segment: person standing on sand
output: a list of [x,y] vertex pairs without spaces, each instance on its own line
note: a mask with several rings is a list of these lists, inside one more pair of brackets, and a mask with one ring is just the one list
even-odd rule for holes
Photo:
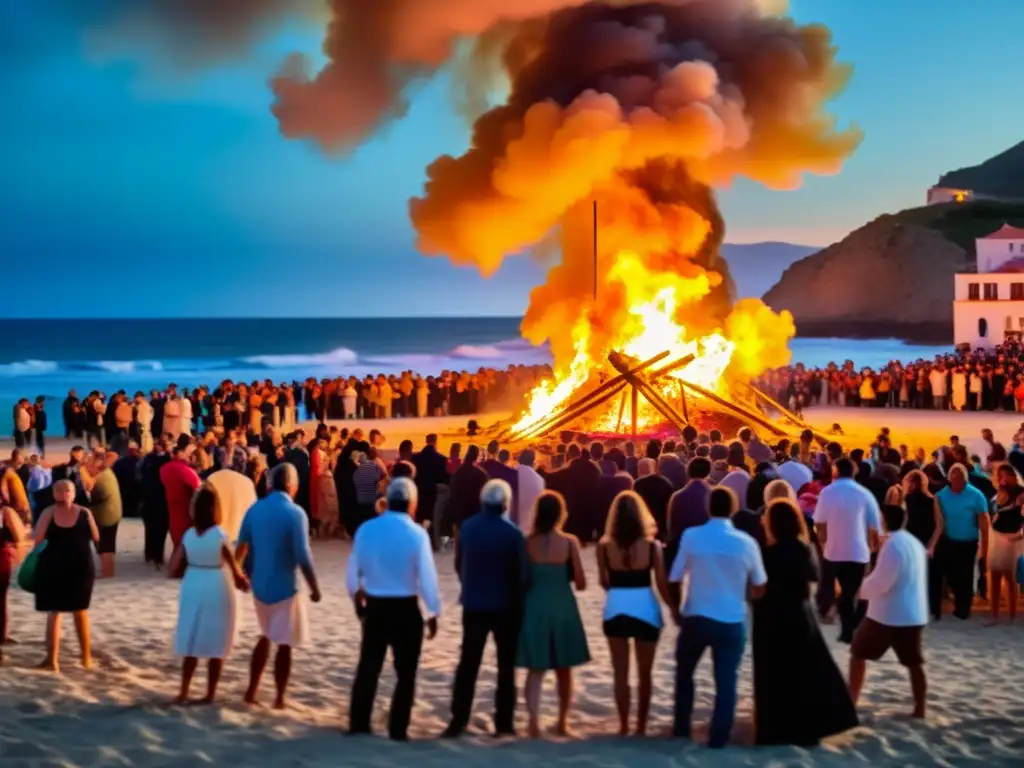
[[46,541],[48,546],[39,553],[36,568],[35,601],[36,611],[47,613],[46,630],[46,658],[39,667],[59,673],[60,631],[60,613],[72,613],[80,647],[82,668],[89,669],[92,663],[90,633],[88,615],[96,574],[93,559],[93,546],[99,539],[99,531],[90,511],[74,503],[75,487],[70,480],[59,480],[54,487],[54,505],[44,511],[36,528],[35,539],[36,547]]
[[927,685],[924,669],[923,632],[928,620],[927,553],[916,537],[904,530],[906,511],[901,506],[886,505],[881,511],[887,533],[873,571],[863,582],[860,595],[868,602],[866,619],[856,632],[852,643],[849,676],[850,694],[856,706],[864,684],[867,661],[877,661],[892,647],[899,662],[909,670],[914,701],[913,718],[925,717]]
[[[654,518],[639,495],[629,490],[619,493],[610,503],[604,533],[597,546],[596,555],[601,585],[606,592],[603,620],[603,629],[610,651],[614,680],[615,701],[620,723],[619,736],[629,735],[630,698],[629,675],[631,649],[635,655],[638,675],[638,700],[636,736],[646,735],[652,688],[652,668],[663,623],[659,594],[664,602],[669,603],[670,597],[661,544],[656,540],[657,528]],[[631,480],[627,473],[621,475]]]
[[591,658],[573,587],[578,591],[586,590],[586,578],[581,559],[579,539],[562,531],[568,513],[564,498],[558,492],[546,491],[538,497],[534,517],[534,527],[527,540],[527,551],[530,561],[530,587],[525,598],[522,629],[520,633],[516,660],[517,666],[528,669],[525,692],[529,720],[528,734],[531,739],[540,736],[540,703],[544,678],[549,670],[556,673],[558,700],[558,718],[554,731],[557,735],[570,736],[567,721],[573,693],[572,668],[588,663]]
[[164,566],[165,546],[169,528],[169,519],[166,494],[161,478],[161,470],[171,459],[166,441],[162,438],[155,442],[154,450],[144,456],[139,465],[139,485],[142,504],[142,516],[144,527],[144,555],[146,563],[153,565],[158,570]]
[[872,493],[854,480],[855,464],[850,458],[840,458],[834,463],[835,481],[819,494],[813,518],[819,542],[824,555],[822,582],[839,582],[841,592],[837,604],[841,627],[839,642],[849,644],[863,616],[863,606],[858,603],[858,593],[877,541],[881,525],[878,503]]
[[415,484],[410,478],[395,478],[387,488],[386,512],[359,527],[347,565],[346,584],[363,627],[359,660],[351,695],[349,733],[355,735],[371,733],[371,716],[382,666],[388,649],[392,651],[397,678],[389,713],[389,738],[400,741],[407,740],[407,731],[415,695],[415,683],[424,634],[424,620],[418,603],[421,597],[427,610],[426,630],[428,639],[436,637],[441,602],[429,534],[414,521],[418,498]]
[[962,620],[970,618],[975,589],[974,578],[975,567],[979,552],[987,554],[990,530],[989,506],[984,494],[969,482],[969,471],[962,463],[952,464],[947,473],[948,485],[936,495],[943,518],[943,532],[936,548],[934,563],[940,570],[954,598],[954,616]]
[[170,461],[160,468],[159,476],[165,492],[168,514],[169,531],[173,549],[178,547],[184,534],[191,526],[190,509],[192,496],[201,484],[200,478],[189,462],[189,457],[192,447],[185,443],[180,443],[173,448]]
[[467,521],[456,544],[455,569],[461,584],[462,622],[463,639],[461,653],[453,685],[452,718],[443,738],[458,738],[469,722],[480,664],[488,636],[493,633],[496,647],[498,666],[494,724],[496,736],[514,736],[515,684],[515,664],[518,638],[522,620],[523,600],[529,577],[529,567],[524,536],[509,517],[513,491],[505,481],[491,479],[481,492],[481,512]]
[[173,702],[181,705],[187,702],[191,682],[200,658],[208,659],[208,687],[204,703],[213,703],[224,661],[230,654],[237,635],[237,598],[234,590],[249,591],[249,582],[237,563],[226,532],[220,527],[221,511],[218,494],[213,487],[207,485],[200,488],[193,497],[192,512],[194,526],[185,533],[180,547],[173,553],[169,569],[172,574],[185,567],[179,595],[179,608],[174,644],[175,654],[183,658],[180,692]]
[[[677,640],[674,737],[690,740],[694,692],[694,672],[706,649],[711,647],[714,663],[715,701],[709,732],[709,748],[723,748],[729,740],[735,716],[738,672],[746,643],[747,600],[758,600],[765,592],[767,578],[759,546],[752,537],[735,529],[730,519],[739,507],[735,495],[729,488],[713,488],[708,497],[709,521],[684,532],[669,575],[669,583],[680,586],[672,588],[673,614],[680,629]],[[680,605],[684,575],[688,581],[685,604]]]
[[1001,609],[1002,583],[1007,585],[1009,623],[1013,623],[1016,617],[1019,588],[1017,582],[1018,561],[1024,554],[1024,514],[1021,507],[1024,502],[1024,486],[1016,469],[1007,463],[998,467],[996,474],[999,489],[995,499],[986,562],[989,572],[989,601],[991,608],[991,619],[985,626],[994,626],[998,621]]
[[123,515],[123,503],[117,478],[112,468],[119,456],[111,451],[94,458],[93,468],[95,475],[90,496],[90,508],[100,534],[97,550],[101,561],[101,578],[112,578],[115,573],[115,561],[117,530]]
[[9,589],[14,570],[20,558],[22,544],[27,536],[18,513],[10,507],[0,504],[0,666],[3,662],[2,646],[10,642],[8,596]]
[[291,670],[293,648],[301,647],[308,639],[308,622],[305,598],[297,589],[296,570],[301,572],[310,590],[310,602],[318,603],[321,597],[309,542],[309,524],[307,515],[294,501],[299,488],[298,473],[290,463],[281,463],[271,471],[269,478],[270,493],[251,507],[242,522],[236,556],[240,562],[247,562],[260,634],[250,665],[250,680],[244,699],[247,704],[255,704],[262,675],[268,661],[272,644],[278,645],[274,666],[276,693],[274,709],[283,709]]

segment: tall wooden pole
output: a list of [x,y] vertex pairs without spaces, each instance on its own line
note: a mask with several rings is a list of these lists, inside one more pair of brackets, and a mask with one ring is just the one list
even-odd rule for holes
[[637,436],[638,430],[638,389],[636,385],[632,383],[631,388],[631,433],[634,440]]
[[596,304],[598,288],[598,219],[597,217],[598,211],[596,198],[593,202],[593,295]]

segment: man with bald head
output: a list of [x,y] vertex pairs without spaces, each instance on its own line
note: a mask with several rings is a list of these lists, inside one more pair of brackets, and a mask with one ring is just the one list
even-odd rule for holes
[[452,719],[443,737],[456,738],[462,734],[469,722],[479,668],[488,636],[493,633],[497,650],[498,669],[494,724],[496,735],[514,735],[515,683],[515,660],[528,574],[528,561],[524,535],[508,517],[513,501],[512,488],[504,480],[490,479],[480,493],[480,512],[467,520],[460,532],[455,551],[455,569],[462,585],[463,627],[462,650],[453,685]]
[[310,589],[312,602],[319,602],[320,594],[309,543],[309,527],[306,513],[294,501],[300,481],[295,467],[286,462],[274,467],[268,478],[269,494],[250,508],[243,519],[239,533],[237,558],[245,564],[250,578],[260,634],[250,665],[250,681],[245,697],[246,703],[255,703],[262,674],[268,660],[271,644],[278,645],[274,668],[276,691],[274,707],[281,710],[285,705],[285,696],[291,669],[292,648],[301,646],[309,635],[304,596],[299,591],[295,574],[300,570]]

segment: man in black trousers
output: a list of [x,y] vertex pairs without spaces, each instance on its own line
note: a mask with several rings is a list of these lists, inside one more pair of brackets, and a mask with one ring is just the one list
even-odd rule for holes
[[514,736],[515,682],[515,663],[518,638],[522,619],[523,601],[528,584],[529,564],[524,536],[508,516],[513,494],[511,486],[503,480],[493,479],[486,483],[480,495],[481,512],[469,518],[461,528],[455,555],[455,568],[462,584],[463,636],[460,660],[455,675],[452,704],[452,718],[443,738],[458,738],[469,723],[479,668],[488,636],[493,633],[497,650],[498,669],[494,724],[497,736]]
[[[389,736],[394,740],[405,741],[415,695],[415,682],[426,623],[427,639],[435,638],[441,606],[437,577],[429,535],[414,519],[418,498],[415,483],[406,476],[392,479],[387,491],[387,508],[384,513],[363,523],[357,531],[348,564],[347,585],[362,623],[362,642],[350,705],[350,734],[369,734],[371,715],[378,682],[388,648],[392,650],[397,679],[389,714]],[[429,616],[425,623],[419,605],[421,597]]]

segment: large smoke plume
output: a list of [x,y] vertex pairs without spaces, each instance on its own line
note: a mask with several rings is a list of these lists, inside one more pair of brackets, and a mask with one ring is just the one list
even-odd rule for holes
[[[628,251],[643,264],[643,274],[691,281],[690,303],[679,310],[693,334],[719,329],[750,340],[759,360],[738,360],[740,367],[784,363],[785,340],[793,331],[791,318],[776,316],[755,300],[732,305],[731,280],[719,253],[725,227],[713,191],[743,176],[778,190],[797,187],[805,173],[833,174],[861,140],[857,129],[840,129],[823,107],[846,83],[849,67],[837,64],[829,30],[817,25],[801,26],[779,14],[778,0],[604,0],[329,0],[327,9],[305,0],[235,0],[220,2],[144,0],[136,5],[151,17],[165,17],[178,28],[194,25],[207,43],[242,40],[261,22],[314,7],[329,14],[324,49],[328,62],[317,74],[295,57],[272,80],[273,110],[285,135],[314,141],[328,152],[353,146],[405,109],[405,89],[414,79],[432,76],[447,64],[463,86],[467,103],[478,105],[495,72],[503,72],[510,86],[507,102],[476,116],[470,149],[460,157],[441,157],[430,166],[424,195],[410,202],[420,250],[493,275],[504,259],[557,237],[562,258],[531,295],[522,333],[534,343],[550,340],[557,364],[566,362],[573,348],[572,328],[582,316],[588,318],[596,347],[613,336],[624,318],[626,283],[633,278],[616,267]],[[600,234],[596,277],[592,261],[592,200],[597,202]]]

